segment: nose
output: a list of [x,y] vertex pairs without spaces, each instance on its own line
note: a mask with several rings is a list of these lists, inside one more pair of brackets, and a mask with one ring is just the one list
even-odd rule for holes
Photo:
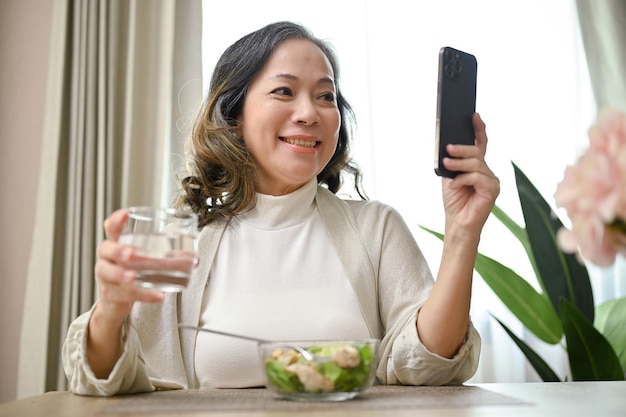
[[308,125],[312,125],[320,123],[320,117],[317,108],[312,100],[307,97],[303,97],[297,101],[295,109],[293,115],[294,122],[298,124]]

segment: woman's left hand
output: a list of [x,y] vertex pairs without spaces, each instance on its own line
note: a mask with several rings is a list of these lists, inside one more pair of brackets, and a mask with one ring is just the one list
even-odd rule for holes
[[475,132],[475,145],[449,145],[445,148],[453,158],[444,158],[443,164],[447,170],[463,172],[454,178],[442,178],[444,208],[446,217],[444,246],[437,278],[430,295],[420,310],[417,321],[417,330],[420,340],[430,351],[449,358],[456,354],[468,332],[473,270],[481,231],[494,205],[500,190],[499,180],[488,167],[485,161],[487,138],[485,125],[477,113],[473,114],[473,124]]
[[446,169],[454,171],[464,171],[453,179],[444,177],[442,181],[444,206],[446,217],[446,234],[453,231],[454,233],[465,232],[472,233],[477,239],[493,207],[500,190],[499,180],[489,168],[485,161],[485,157],[488,139],[485,124],[478,113],[474,113],[472,121],[475,133],[475,142],[474,146],[462,145],[448,145],[446,149],[451,158],[444,158],[443,162]]

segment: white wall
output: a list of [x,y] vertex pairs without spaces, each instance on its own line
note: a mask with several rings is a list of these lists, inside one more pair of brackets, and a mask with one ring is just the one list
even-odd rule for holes
[[39,168],[45,85],[47,74],[48,46],[53,0],[0,0],[0,336],[0,402],[15,400],[17,395],[17,370],[23,302],[28,260],[32,236],[32,229]]

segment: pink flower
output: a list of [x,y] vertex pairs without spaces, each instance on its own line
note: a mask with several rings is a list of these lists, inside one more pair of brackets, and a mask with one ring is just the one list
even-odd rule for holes
[[613,263],[618,252],[626,255],[624,231],[612,225],[626,219],[626,113],[613,109],[601,111],[596,124],[589,129],[589,147],[574,164],[566,168],[562,182],[558,184],[557,189],[554,195],[557,206],[565,209],[572,222],[572,230],[560,229],[557,236],[560,247],[567,252],[574,252],[578,249],[583,257],[600,266],[607,266]]

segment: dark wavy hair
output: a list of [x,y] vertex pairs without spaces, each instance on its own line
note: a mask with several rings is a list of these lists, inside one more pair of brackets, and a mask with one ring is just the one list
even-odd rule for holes
[[342,172],[353,177],[355,190],[362,199],[367,199],[361,185],[361,172],[350,156],[350,146],[353,129],[356,124],[353,111],[339,88],[339,68],[337,59],[331,46],[316,37],[303,26],[290,22],[275,22],[243,37],[227,48],[218,61],[212,75],[209,90],[186,144],[188,158],[186,169],[187,175],[181,180],[182,188],[176,202],[176,206],[186,206],[198,214],[201,227],[221,218],[228,219],[237,214],[252,209],[256,203],[256,167],[253,157],[241,138],[237,119],[243,108],[249,85],[279,45],[288,39],[306,39],[317,45],[329,60],[334,73],[337,91],[337,103],[341,118],[341,124],[337,147],[330,161],[317,177],[318,184],[325,186],[335,194],[343,184]]

